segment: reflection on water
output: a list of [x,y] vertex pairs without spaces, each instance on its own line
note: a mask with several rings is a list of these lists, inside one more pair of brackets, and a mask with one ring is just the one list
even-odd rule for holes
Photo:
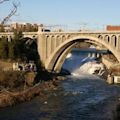
[[[79,76],[68,76],[65,81],[61,82],[59,87],[58,90],[50,91],[46,91],[45,95],[47,97],[43,98],[38,97],[29,102],[23,103],[16,106],[5,108],[0,110],[0,120],[111,120],[112,114],[112,110],[111,108],[113,107],[114,103],[118,96],[120,92],[120,87],[116,85],[109,85],[104,81],[106,80],[101,79],[94,75],[83,74],[79,74]],[[73,59],[75,58],[71,58],[69,59]]]

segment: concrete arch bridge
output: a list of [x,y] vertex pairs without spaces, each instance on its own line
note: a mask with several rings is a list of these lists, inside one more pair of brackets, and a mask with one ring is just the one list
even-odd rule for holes
[[[23,32],[23,36],[24,38],[37,39],[38,52],[41,60],[46,70],[59,72],[61,69],[62,64],[63,64],[66,57],[66,56],[75,45],[80,43],[81,42],[88,42],[96,45],[106,49],[110,51],[115,56],[119,63],[120,63],[120,31],[89,31],[71,32],[51,32],[45,31],[40,28],[38,32]],[[4,36],[6,36],[8,39],[9,42],[14,35],[12,32],[7,32],[9,33],[0,33],[0,38]]]
[[103,31],[99,32],[95,31],[89,32],[91,31],[71,32],[45,32],[39,31],[38,34],[38,51],[42,62],[46,69],[50,71],[54,71],[58,72],[61,70],[62,64],[63,64],[65,59],[67,55],[70,51],[76,44],[80,44],[80,42],[88,42],[100,46],[102,50],[103,48],[107,50],[111,51],[111,53],[115,56],[119,63],[120,61],[120,32],[118,32],[112,31],[114,32]]

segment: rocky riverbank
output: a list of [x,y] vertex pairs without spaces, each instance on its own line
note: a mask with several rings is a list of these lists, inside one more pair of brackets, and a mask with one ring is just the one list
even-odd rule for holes
[[5,89],[3,89],[0,93],[0,108],[3,107],[10,106],[23,102],[28,101],[35,97],[36,96],[45,97],[44,92],[47,91],[52,90],[56,90],[59,82],[59,79],[63,79],[63,77],[61,78],[60,76],[59,78],[57,77],[52,80],[46,82],[40,83],[35,84],[33,87],[30,87],[22,91],[11,92]]
[[57,88],[59,79],[61,79],[64,77],[58,77],[58,75],[51,73],[46,72],[48,71],[43,71],[39,72],[39,74],[34,72],[30,72],[14,71],[0,71],[0,104],[0,108],[3,107],[14,105],[25,101],[28,101],[35,97],[35,96],[39,96],[44,97],[44,91],[49,90],[53,90]]

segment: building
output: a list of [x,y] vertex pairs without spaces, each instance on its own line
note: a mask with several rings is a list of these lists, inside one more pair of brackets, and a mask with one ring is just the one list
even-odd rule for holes
[[108,25],[106,27],[107,32],[108,31],[120,31],[120,26]]
[[10,25],[11,31],[12,31],[16,30],[24,32],[34,32],[38,31],[38,27],[39,25],[38,24],[24,23],[13,23]]

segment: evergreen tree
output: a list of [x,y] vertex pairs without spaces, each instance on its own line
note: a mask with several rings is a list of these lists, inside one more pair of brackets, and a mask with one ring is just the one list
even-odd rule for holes
[[5,32],[4,26],[1,24],[0,25],[0,32]]
[[12,59],[16,59],[15,58],[14,46],[13,42],[9,42],[8,47],[9,50],[7,51],[9,51],[8,54],[9,59],[14,60]]
[[8,57],[8,42],[7,37],[2,37],[0,41],[0,58],[3,59],[7,59]]
[[12,42],[12,46],[14,55],[14,58],[17,59],[21,58],[21,52],[24,46],[22,44],[22,38],[23,36],[22,32],[16,31],[14,31],[14,37]]

